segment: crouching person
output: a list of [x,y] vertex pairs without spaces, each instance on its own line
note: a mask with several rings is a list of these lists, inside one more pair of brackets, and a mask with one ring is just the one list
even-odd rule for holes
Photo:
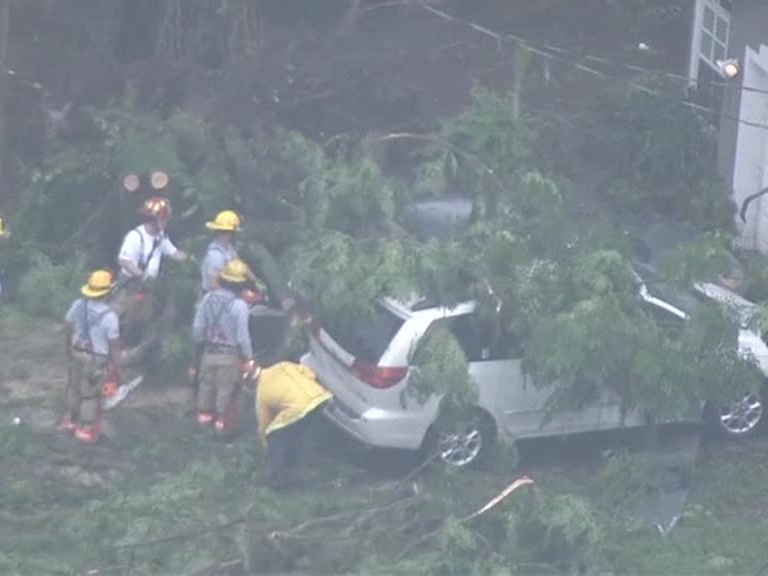
[[308,367],[290,362],[281,362],[257,372],[254,378],[256,385],[255,408],[261,442],[267,451],[268,485],[276,490],[287,487],[291,473],[297,462],[301,441],[314,420],[320,416],[321,408],[331,397],[331,393],[320,385],[315,379],[315,375]]
[[66,346],[69,366],[67,392],[67,411],[61,425],[65,430],[73,432],[77,440],[87,443],[97,442],[100,436],[102,406],[101,402],[102,390],[108,377],[115,377],[119,354],[119,321],[117,315],[107,302],[114,285],[112,274],[106,270],[97,270],[91,274],[87,282],[81,289],[82,296],[73,303],[66,315]]
[[197,423],[202,427],[213,426],[217,432],[227,436],[237,432],[238,403],[244,375],[253,369],[252,348],[248,325],[249,307],[240,296],[248,278],[248,266],[238,258],[228,262],[219,273],[218,286],[206,294],[196,310],[193,326],[193,337],[198,347],[202,351],[197,376]]

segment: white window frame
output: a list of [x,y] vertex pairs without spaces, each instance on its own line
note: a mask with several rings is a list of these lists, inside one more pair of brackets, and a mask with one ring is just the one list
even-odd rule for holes
[[711,9],[715,14],[715,19],[719,17],[725,20],[727,25],[726,32],[725,59],[728,55],[731,23],[731,13],[720,4],[719,0],[696,0],[692,30],[688,76],[693,87],[698,81],[700,65],[702,61],[714,70],[720,72],[714,57],[702,55],[702,40],[705,34],[712,38],[714,52],[714,43],[723,44],[712,34],[704,30],[704,17],[705,7]]

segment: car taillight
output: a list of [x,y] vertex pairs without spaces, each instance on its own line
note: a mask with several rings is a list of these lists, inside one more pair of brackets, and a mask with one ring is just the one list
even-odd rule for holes
[[351,368],[358,378],[372,387],[378,389],[387,389],[393,387],[403,379],[407,373],[407,367],[381,367],[365,363],[355,360]]

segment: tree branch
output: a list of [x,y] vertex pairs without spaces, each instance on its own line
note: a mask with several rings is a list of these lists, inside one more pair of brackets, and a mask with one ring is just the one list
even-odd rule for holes
[[[458,520],[458,524],[463,524],[483,514],[494,507],[519,488],[526,485],[533,484],[533,480],[523,475],[512,483],[501,492],[482,507],[473,513]],[[394,563],[399,562],[413,550],[431,539],[443,530],[442,525],[436,529],[427,533],[415,540],[404,549],[395,559]]]
[[181,540],[185,540],[190,539],[213,532],[224,530],[244,523],[246,518],[241,518],[231,521],[201,529],[194,531],[185,532],[157,539],[115,545],[110,548],[114,550],[129,549],[140,547],[146,547]]
[[465,151],[442,139],[432,135],[403,132],[399,133],[390,133],[375,138],[375,140],[384,142],[389,141],[406,139],[424,141],[432,143],[449,150],[457,154],[476,165],[489,175],[500,190],[503,191],[504,187],[501,181],[496,175],[493,169],[484,162],[477,156]]

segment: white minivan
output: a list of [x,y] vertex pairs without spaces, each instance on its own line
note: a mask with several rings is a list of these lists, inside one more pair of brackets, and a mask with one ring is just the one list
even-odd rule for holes
[[[436,396],[421,404],[400,394],[408,384],[409,356],[415,345],[428,331],[442,325],[454,334],[469,360],[469,372],[479,391],[475,418],[436,439],[440,457],[447,463],[462,467],[476,461],[500,433],[515,439],[531,438],[646,425],[647,421],[638,410],[622,419],[619,401],[608,392],[581,411],[548,413],[545,409],[550,391],[535,387],[523,370],[519,344],[511,334],[495,340],[478,330],[479,323],[474,321],[475,303],[469,300],[450,307],[433,306],[424,301],[403,302],[384,297],[377,302],[374,316],[340,326],[315,321],[312,325],[309,352],[300,360],[315,371],[320,382],[333,393],[334,398],[324,411],[328,419],[350,435],[371,446],[415,450],[424,447],[436,418],[440,399]],[[683,323],[703,299],[728,299],[722,288],[701,284],[689,293],[655,280],[648,280],[651,269],[640,271],[639,297],[654,319],[663,325]],[[706,406],[707,421],[727,436],[744,436],[757,430],[763,418],[763,404],[759,393],[753,393],[723,406]],[[739,331],[739,352],[753,359],[768,376],[768,349],[759,334],[744,327]]]

